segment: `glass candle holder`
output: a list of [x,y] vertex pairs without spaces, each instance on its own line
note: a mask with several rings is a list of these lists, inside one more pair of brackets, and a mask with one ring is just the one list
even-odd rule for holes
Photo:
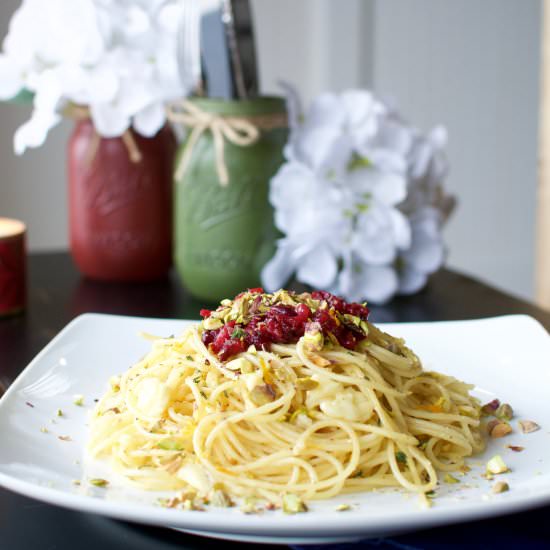
[[0,218],[0,318],[22,312],[25,308],[26,296],[26,262],[25,249],[26,227],[21,221],[5,218]]

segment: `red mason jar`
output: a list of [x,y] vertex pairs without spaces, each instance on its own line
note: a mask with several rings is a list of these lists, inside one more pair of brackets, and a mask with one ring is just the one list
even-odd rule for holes
[[172,264],[172,195],[173,165],[177,142],[172,131],[167,125],[154,138],[145,138],[134,132],[133,137],[141,157],[138,163],[132,161],[127,147],[122,138],[98,138],[90,119],[77,122],[68,144],[68,168],[70,239],[72,256],[82,274],[94,279],[126,281],[140,281],[156,279],[165,276]]

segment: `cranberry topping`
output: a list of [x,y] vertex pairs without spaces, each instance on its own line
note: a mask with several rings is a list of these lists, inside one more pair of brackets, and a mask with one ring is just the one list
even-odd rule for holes
[[[246,320],[238,323],[234,320],[229,320],[223,326],[203,331],[202,341],[223,361],[246,350],[250,345],[267,350],[274,343],[296,343],[310,326],[319,327],[324,336],[330,334],[345,348],[354,349],[358,342],[364,339],[366,335],[357,323],[357,319],[366,322],[369,312],[368,308],[364,305],[356,303],[347,303],[343,299],[324,291],[313,292],[310,297],[319,305],[312,310],[305,302],[294,305],[278,303],[262,308],[262,297],[271,295],[264,295],[262,289],[249,289],[248,293],[254,295],[251,300]],[[213,313],[208,310],[201,310],[201,314],[206,320]],[[234,300],[241,298],[246,294],[241,293]]]

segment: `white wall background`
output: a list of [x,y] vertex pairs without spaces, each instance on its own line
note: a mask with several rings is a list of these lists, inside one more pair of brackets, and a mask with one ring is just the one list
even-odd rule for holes
[[[15,129],[29,117],[28,107],[0,103],[0,216],[17,218],[25,221],[28,227],[30,250],[67,248],[67,226],[65,182],[65,158],[64,149],[70,127],[67,123],[52,132],[44,148],[30,151],[23,157],[16,157],[13,153],[12,139]],[[0,40],[5,36],[11,15],[20,4],[20,0],[0,0]]]
[[539,84],[541,5],[537,0],[417,0],[410,2],[383,0],[376,3],[374,86],[382,94],[395,94],[403,111],[420,127],[427,128],[441,120],[448,128],[450,136],[449,153],[452,170],[448,187],[459,197],[459,207],[449,225],[447,234],[450,251],[449,264],[481,276],[499,286],[526,297],[534,296],[535,220],[537,173],[537,127],[539,96]]
[[[316,0],[253,0],[262,84],[265,92],[278,92],[277,81],[282,78],[295,83],[307,99],[323,90],[367,86],[396,101],[409,120],[425,130],[438,123],[446,124],[451,138],[449,152],[452,168],[449,187],[458,197],[460,205],[446,231],[450,252],[448,265],[473,274],[517,295],[533,297],[535,196],[537,173],[537,134],[541,0]],[[16,159],[11,146],[13,131],[28,114],[24,107],[0,104],[0,215],[20,218],[28,224],[31,251],[67,248],[65,180],[65,144],[70,127],[69,123],[54,131],[43,148]],[[20,0],[0,1],[0,35],[5,35],[9,19]]]

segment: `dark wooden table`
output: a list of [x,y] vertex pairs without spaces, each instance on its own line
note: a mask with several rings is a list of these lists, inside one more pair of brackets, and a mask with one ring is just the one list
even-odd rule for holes
[[[169,318],[198,318],[199,307],[206,306],[187,295],[174,273],[165,280],[146,284],[122,284],[93,282],[80,277],[67,253],[32,254],[29,259],[29,291],[28,308],[24,315],[0,320],[0,384],[9,385],[30,360],[74,317],[85,312],[95,312]],[[106,519],[97,516],[69,511],[28,499],[0,489],[0,548],[8,550],[33,549],[47,550],[128,549],[137,550],[154,548],[162,550],[203,547],[213,541],[174,532],[167,529],[154,529]],[[427,289],[415,296],[397,299],[385,306],[372,308],[371,319],[375,322],[421,321],[467,319],[506,314],[529,314],[537,319],[550,330],[550,314],[524,301],[512,297],[471,278],[445,270],[433,277]],[[507,528],[515,526],[519,532],[547,522],[550,507],[509,517],[506,521]],[[435,540],[441,529],[456,531],[456,540],[460,539],[459,528],[441,528],[417,533],[415,540]],[[479,525],[498,528],[500,519],[479,522]],[[220,542],[227,549],[246,545]]]

